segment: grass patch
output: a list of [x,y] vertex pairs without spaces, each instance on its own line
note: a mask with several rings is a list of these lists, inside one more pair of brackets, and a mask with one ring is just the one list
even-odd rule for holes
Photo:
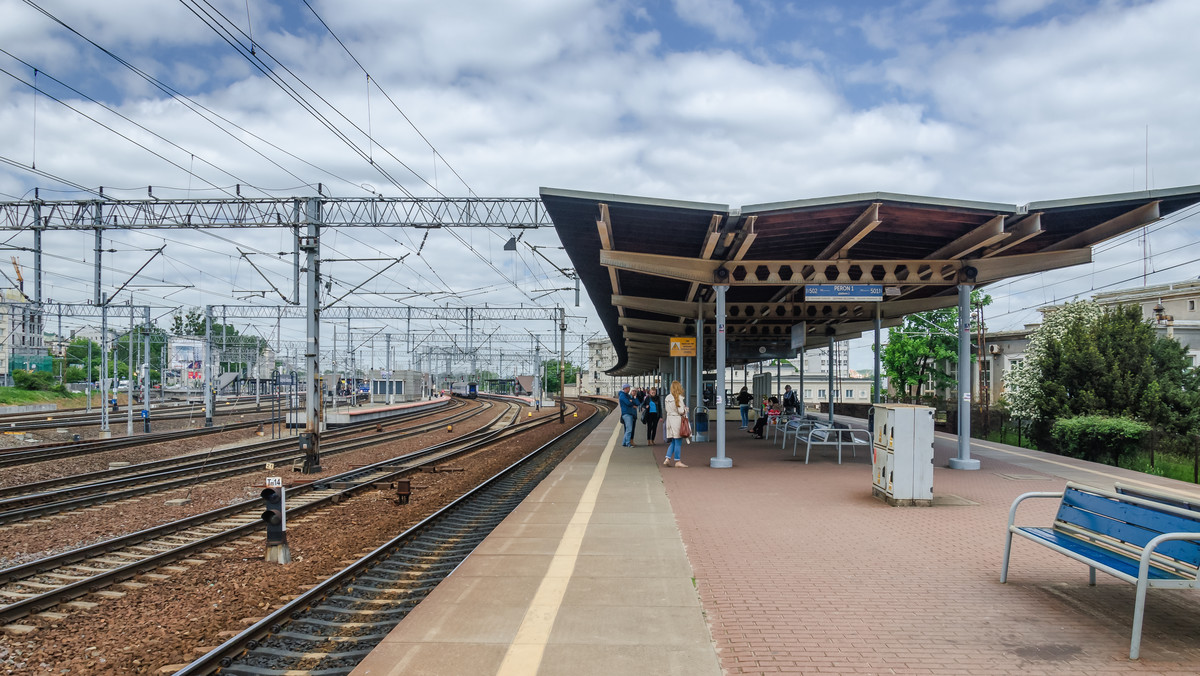
[[1193,483],[1195,478],[1195,461],[1192,457],[1173,453],[1158,451],[1154,457],[1154,465],[1150,464],[1150,457],[1148,453],[1140,453],[1129,457],[1118,466],[1152,475]]
[[86,394],[69,394],[65,395],[50,391],[28,390],[10,387],[0,387],[0,405],[22,405],[52,403],[59,404],[60,407],[73,407],[82,405],[86,400]]

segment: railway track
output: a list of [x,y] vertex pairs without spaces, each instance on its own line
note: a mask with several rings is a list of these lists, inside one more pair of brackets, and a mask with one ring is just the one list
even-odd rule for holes
[[257,426],[274,422],[271,418],[237,422],[224,422],[219,426],[139,435],[102,440],[61,443],[50,443],[13,449],[0,450],[0,468],[17,466],[53,460],[58,460],[147,444],[179,440]]
[[[248,500],[216,510],[20,566],[0,570],[0,615],[1,625],[126,581],[191,557],[262,528],[260,500]],[[512,406],[495,417],[489,424],[474,432],[406,455],[376,463],[313,482],[288,488],[288,519],[340,501],[361,491],[389,484],[401,476],[473,450],[548,421],[544,419],[527,422],[516,421],[517,407]],[[378,438],[365,443],[381,443]]]
[[[221,479],[262,467],[265,463],[286,464],[304,458],[294,438],[283,438],[220,450],[173,458],[0,489],[0,525],[16,523],[119,500],[125,500],[149,494]],[[379,443],[427,432],[475,415],[478,411],[468,410],[446,419],[395,430],[372,436],[367,440],[336,440],[352,437],[378,425],[373,422],[328,432],[323,437],[331,442],[322,448],[322,455],[331,455],[358,449],[368,443]],[[397,423],[424,417],[427,411],[397,417]]]
[[[51,411],[35,413],[5,414],[0,415],[0,430],[7,432],[19,432],[98,425],[102,417],[98,409],[88,412],[70,409],[62,411]],[[152,419],[156,422],[204,418],[203,406],[184,402],[164,404],[159,403],[153,408]],[[269,413],[270,400],[264,397],[261,404],[233,400],[219,401],[214,409],[214,418],[222,418],[233,414],[242,415],[249,413]],[[119,411],[109,413],[110,424],[119,425],[129,414],[123,406]],[[141,408],[135,403],[135,420],[141,421],[136,412]]]
[[598,412],[583,424],[578,425],[431,516],[257,622],[177,672],[175,676],[197,676],[216,673],[249,676],[264,676],[278,674],[336,676],[349,673],[404,617],[482,541],[575,446],[603,416]]

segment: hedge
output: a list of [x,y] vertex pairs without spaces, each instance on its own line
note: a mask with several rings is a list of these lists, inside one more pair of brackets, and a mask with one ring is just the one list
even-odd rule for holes
[[1136,420],[1120,417],[1096,416],[1092,415],[1056,420],[1049,431],[1058,454],[1116,466],[1121,458],[1138,452],[1143,438],[1150,432],[1152,426]]

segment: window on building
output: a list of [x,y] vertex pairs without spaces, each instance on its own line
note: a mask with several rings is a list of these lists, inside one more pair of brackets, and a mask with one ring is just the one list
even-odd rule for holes
[[1194,300],[1188,300],[1188,310],[1191,311],[1195,311],[1196,307],[1195,303],[1197,302]]
[[804,397],[807,398],[811,398],[812,396],[812,390],[810,389],[805,389],[804,392]]
[[862,399],[866,399],[868,398],[868,394],[867,390],[860,390],[859,393],[859,398]]
[[845,390],[845,398],[850,399],[854,398],[854,392],[852,389],[849,389]]
[[826,390],[824,389],[818,389],[818,393],[817,394],[818,398],[825,398],[826,394]]

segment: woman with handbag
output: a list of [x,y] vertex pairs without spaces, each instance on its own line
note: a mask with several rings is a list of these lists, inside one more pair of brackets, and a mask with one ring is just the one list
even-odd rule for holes
[[681,449],[684,438],[691,437],[690,426],[687,418],[688,410],[683,388],[680,381],[676,380],[671,383],[669,395],[664,398],[662,409],[665,416],[665,434],[668,440],[667,450],[663,465],[684,468],[688,467],[681,462]]

